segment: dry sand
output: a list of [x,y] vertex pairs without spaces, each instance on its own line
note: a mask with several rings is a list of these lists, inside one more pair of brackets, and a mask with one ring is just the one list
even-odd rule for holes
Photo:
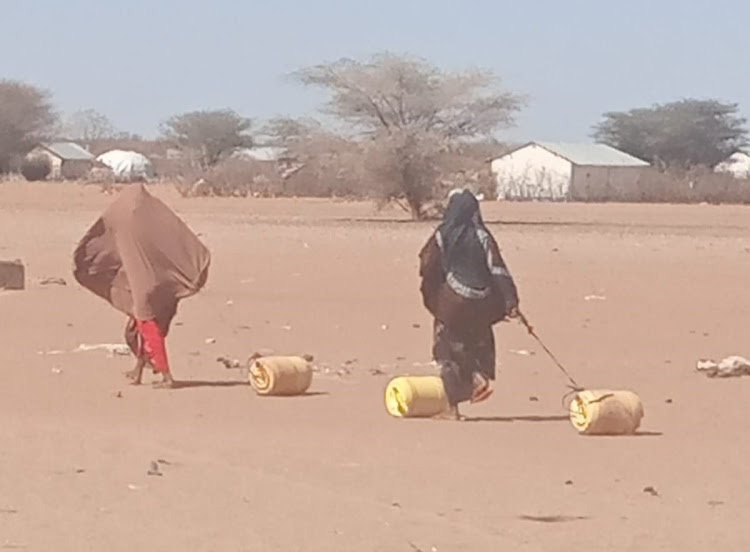
[[[384,410],[381,396],[389,375],[430,372],[430,322],[418,295],[417,252],[434,225],[400,222],[397,211],[375,215],[370,205],[308,200],[184,200],[167,187],[156,190],[213,249],[213,265],[206,291],[182,304],[168,344],[175,377],[190,384],[173,392],[129,387],[122,374],[134,360],[97,351],[43,356],[38,352],[75,349],[79,344],[120,343],[124,317],[74,283],[70,273],[73,245],[112,197],[74,185],[0,183],[0,259],[22,258],[27,264],[28,290],[0,293],[0,440],[0,549],[39,551],[370,551],[405,552],[597,550],[608,551],[744,551],[750,541],[747,460],[750,455],[747,408],[750,379],[710,380],[693,371],[697,358],[750,353],[747,321],[750,310],[750,209],[742,207],[506,204],[482,206],[520,288],[522,306],[548,344],[585,385],[636,389],[645,404],[644,435],[621,438],[578,437],[560,406],[566,380],[518,325],[497,326],[499,368],[495,394],[485,403],[463,409],[470,421],[462,423],[391,419]],[[307,398],[257,398],[238,373],[215,363],[218,355],[244,359],[261,348],[282,354],[311,353],[328,373],[319,373]],[[68,286],[38,284],[43,277],[66,277]],[[146,475],[153,460],[163,460],[160,477]],[[348,360],[350,373],[335,373]]]

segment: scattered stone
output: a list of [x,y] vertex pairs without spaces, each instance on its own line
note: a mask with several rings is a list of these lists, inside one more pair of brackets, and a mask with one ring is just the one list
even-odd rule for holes
[[212,344],[216,343],[216,339],[214,338],[207,338],[205,341],[206,344]]
[[575,483],[571,480],[566,480],[564,485],[571,486]]
[[643,489],[644,494],[645,493],[650,494],[655,497],[659,495],[658,491],[652,486],[648,486]]
[[414,329],[420,329],[421,327],[421,325],[417,323],[412,324],[412,326]]
[[382,370],[378,368],[371,368],[369,371],[371,375],[376,376],[385,375],[385,372]]
[[725,504],[723,501],[711,500],[709,502],[708,500],[708,505],[712,507],[720,506]]
[[163,475],[160,469],[158,462],[154,461],[151,461],[150,464],[149,471],[148,469],[147,475],[152,476],[161,476]]
[[539,402],[539,398],[535,396],[530,396],[529,399],[530,402]]
[[86,470],[84,469],[79,469],[81,468],[75,470],[76,475],[77,474],[81,474],[85,473]]
[[665,403],[668,404],[673,404],[673,399],[669,398],[665,400]]

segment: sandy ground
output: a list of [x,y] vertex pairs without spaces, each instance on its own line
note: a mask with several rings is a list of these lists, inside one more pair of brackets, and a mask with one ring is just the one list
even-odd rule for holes
[[[0,442],[0,549],[39,551],[372,551],[405,552],[597,550],[612,551],[744,551],[750,541],[750,496],[747,492],[750,418],[746,415],[750,379],[710,380],[693,371],[697,358],[750,353],[747,319],[750,312],[750,209],[744,207],[486,204],[483,208],[520,288],[522,306],[548,344],[586,386],[636,389],[645,403],[644,435],[618,439],[577,436],[561,405],[565,379],[518,325],[497,326],[499,367],[495,395],[486,403],[465,408],[468,423],[392,419],[384,411],[382,393],[390,374],[430,373],[430,321],[418,297],[417,252],[434,225],[400,222],[398,212],[375,214],[370,205],[298,200],[184,200],[167,188],[156,190],[212,248],[213,264],[206,291],[182,304],[168,344],[175,376],[191,384],[173,392],[127,386],[122,374],[134,361],[100,351],[45,355],[39,352],[73,349],[81,344],[120,343],[124,317],[74,283],[70,270],[73,245],[111,199],[92,187],[0,183],[0,259],[22,258],[27,266],[28,290],[0,293]],[[260,348],[283,354],[311,353],[329,373],[317,374],[310,396],[285,399],[257,398],[239,374],[216,363],[217,355],[245,358]],[[150,461],[161,459],[163,477],[147,476]],[[64,277],[69,285],[40,285],[43,277]],[[510,352],[521,348],[536,353],[526,357]],[[351,373],[335,374],[347,360]]]

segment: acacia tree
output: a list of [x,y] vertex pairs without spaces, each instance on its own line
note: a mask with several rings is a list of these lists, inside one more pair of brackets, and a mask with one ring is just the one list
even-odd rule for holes
[[594,138],[644,160],[670,167],[687,168],[700,165],[713,168],[738,150],[747,140],[746,120],[739,115],[738,105],[714,100],[685,99],[680,101],[622,112],[604,113],[603,120],[594,127]]
[[217,164],[224,154],[236,148],[243,147],[251,147],[252,139],[249,133],[251,126],[251,120],[240,116],[232,110],[225,110],[197,111],[173,116],[162,124],[162,133],[165,138],[192,155],[200,166],[205,169]]
[[443,155],[462,142],[492,135],[496,130],[513,125],[516,114],[523,106],[523,98],[500,88],[497,77],[490,72],[477,69],[459,72],[446,72],[423,60],[407,56],[379,54],[366,61],[345,59],[304,69],[296,74],[297,79],[305,85],[321,88],[331,96],[323,111],[339,121],[351,132],[365,139],[366,164],[380,183],[377,190],[382,202],[397,201],[408,209],[414,219],[422,219],[426,214],[427,203],[439,194],[441,186],[437,176]]
[[118,134],[113,124],[107,116],[94,109],[85,109],[74,112],[68,119],[65,130],[66,134],[70,139],[88,142],[103,140],[110,140],[116,137]]
[[47,92],[25,83],[9,80],[0,80],[0,173],[7,172],[13,159],[24,155],[38,142],[48,138],[53,131],[58,119]]

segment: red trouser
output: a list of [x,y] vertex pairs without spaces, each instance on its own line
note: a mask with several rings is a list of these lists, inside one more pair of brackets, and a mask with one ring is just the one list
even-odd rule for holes
[[143,339],[143,346],[155,372],[160,373],[170,372],[165,345],[165,339],[158,325],[154,320],[142,321],[137,320],[136,323],[138,330]]

